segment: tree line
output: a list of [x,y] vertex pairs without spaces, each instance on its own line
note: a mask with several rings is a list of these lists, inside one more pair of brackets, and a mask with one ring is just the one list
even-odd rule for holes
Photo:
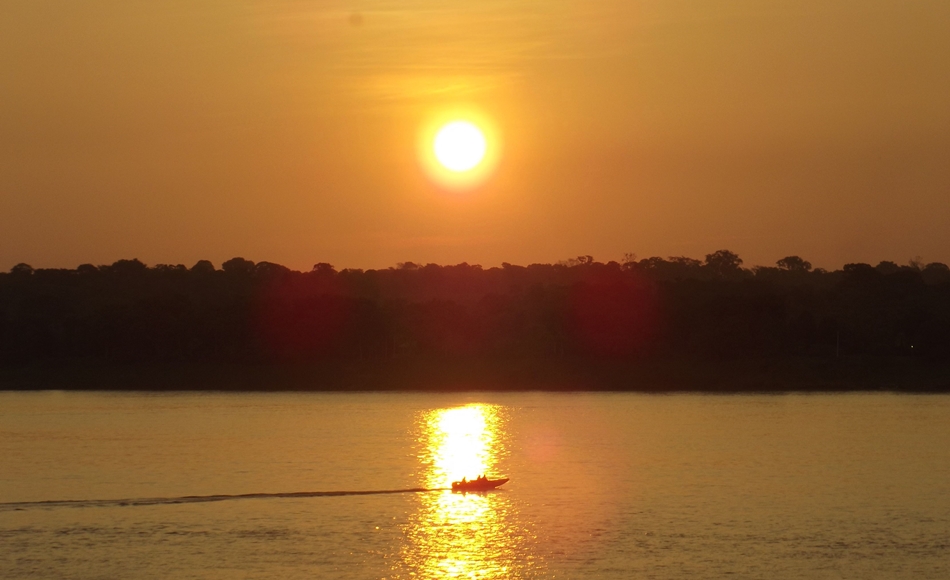
[[685,257],[626,259],[602,263],[586,255],[559,263],[493,267],[404,263],[380,270],[338,269],[321,262],[306,273],[275,264],[234,258],[217,267],[204,259],[189,268],[182,265],[147,266],[138,260],[120,260],[108,266],[81,265],[75,269],[36,269],[21,263],[0,276],[0,365],[7,367],[53,363],[90,362],[98,364],[177,363],[275,364],[338,361],[380,361],[424,357],[477,360],[511,360],[636,361],[661,357],[698,358],[900,356],[950,359],[950,268],[940,263],[847,264],[835,272],[816,268],[800,257],[788,256],[771,267],[746,268],[737,254],[722,249],[699,260]]

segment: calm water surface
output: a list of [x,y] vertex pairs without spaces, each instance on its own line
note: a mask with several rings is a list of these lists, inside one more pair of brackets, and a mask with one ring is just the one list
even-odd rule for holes
[[[950,397],[873,394],[753,396],[594,394],[210,394],[0,393],[0,578],[476,578],[898,578],[950,578]],[[481,474],[512,477],[497,493],[459,495],[443,491],[182,502],[185,496],[401,490],[444,487],[455,479]]]

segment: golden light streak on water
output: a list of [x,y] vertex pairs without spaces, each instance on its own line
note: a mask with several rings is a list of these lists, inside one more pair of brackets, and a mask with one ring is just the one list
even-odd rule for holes
[[[402,561],[394,570],[394,577],[410,577],[430,579],[471,579],[486,580],[523,577],[532,563],[525,553],[526,533],[507,491],[499,490],[494,492],[461,494],[448,491],[420,495],[420,507],[408,523]],[[474,404],[460,407],[433,410],[424,414],[419,421],[420,460],[423,467],[422,477],[427,487],[446,487],[463,477],[473,478],[481,474],[496,477],[506,475],[495,472],[498,462],[507,455],[502,408],[490,405]]]
[[472,405],[450,409],[442,409],[429,413],[426,419],[427,452],[431,458],[431,466],[427,475],[427,486],[432,487],[448,487],[453,482],[465,477],[471,479],[486,473],[495,463],[496,442],[495,431],[498,425],[497,409],[486,405]]

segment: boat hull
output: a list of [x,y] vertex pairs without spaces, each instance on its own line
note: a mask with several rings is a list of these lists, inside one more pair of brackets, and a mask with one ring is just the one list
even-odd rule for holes
[[452,483],[452,492],[473,492],[490,491],[500,486],[509,481],[508,477],[503,479],[491,480],[476,480],[463,482],[459,481]]

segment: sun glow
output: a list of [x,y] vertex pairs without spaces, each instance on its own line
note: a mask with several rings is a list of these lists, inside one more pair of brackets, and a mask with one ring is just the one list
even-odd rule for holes
[[454,121],[441,128],[434,139],[433,147],[435,156],[442,165],[452,171],[459,172],[468,171],[474,168],[483,160],[486,150],[486,142],[483,134],[474,124],[464,121]]
[[481,184],[492,174],[500,154],[500,140],[494,126],[487,117],[469,110],[448,112],[431,118],[421,130],[419,140],[419,154],[423,167],[430,178],[443,188],[459,190],[470,189]]

